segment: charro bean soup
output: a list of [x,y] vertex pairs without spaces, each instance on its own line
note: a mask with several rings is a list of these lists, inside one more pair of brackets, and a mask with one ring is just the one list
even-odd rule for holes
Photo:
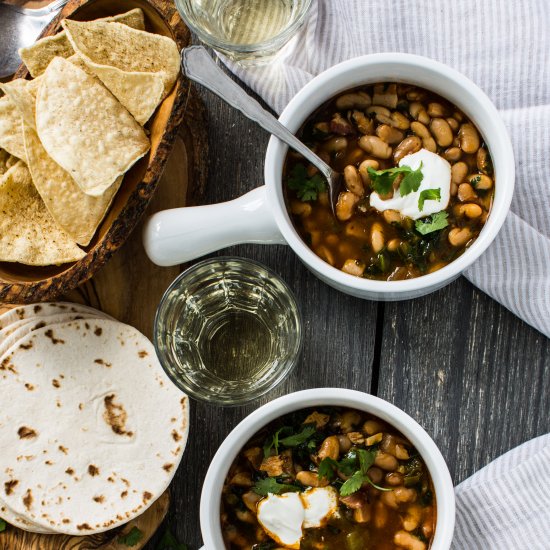
[[490,154],[475,125],[456,107],[443,98],[425,89],[406,84],[382,83],[354,89],[327,102],[310,117],[299,131],[299,137],[334,169],[342,173],[344,182],[336,207],[336,218],[332,215],[325,181],[316,168],[295,152],[289,152],[285,164],[283,180],[288,208],[296,228],[303,239],[317,255],[332,266],[350,274],[370,279],[393,281],[414,278],[440,269],[462,254],[477,238],[489,215],[494,193],[494,176]]
[[436,523],[436,502],[432,482],[424,461],[409,441],[390,425],[365,412],[339,407],[321,407],[297,411],[273,421],[252,437],[239,453],[230,468],[224,484],[221,509],[221,524],[226,550],[272,550],[282,548],[309,550],[426,550],[430,548]]

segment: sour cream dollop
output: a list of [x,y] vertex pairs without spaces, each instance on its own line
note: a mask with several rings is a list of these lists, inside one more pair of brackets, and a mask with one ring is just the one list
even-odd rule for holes
[[276,542],[288,548],[299,549],[303,533],[303,528],[320,527],[338,509],[338,493],[334,488],[330,487],[311,488],[301,493],[287,493],[280,495],[270,494],[258,503],[257,512],[257,517],[260,524],[269,536]]
[[[450,197],[451,175],[451,166],[444,158],[425,149],[421,150],[405,157],[399,162],[399,166],[407,166],[416,171],[422,165],[421,170],[423,177],[418,190],[402,197],[398,188],[394,193],[393,199],[382,200],[377,192],[372,192],[370,196],[370,205],[380,211],[391,210],[399,211],[402,215],[415,220],[447,209]],[[419,200],[421,192],[428,189],[440,189],[440,199],[426,199],[422,210],[419,209]]]

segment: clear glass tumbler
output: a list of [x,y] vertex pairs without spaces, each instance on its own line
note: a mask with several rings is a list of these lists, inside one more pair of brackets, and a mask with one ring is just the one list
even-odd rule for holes
[[295,34],[302,25],[313,0],[175,0],[176,7],[188,26],[203,42],[232,59],[248,63],[258,63],[270,60]]
[[159,359],[166,373],[178,387],[196,399],[224,405],[238,405],[251,401],[273,388],[287,376],[297,362],[302,342],[301,317],[293,294],[284,281],[275,273],[260,263],[247,259],[222,257],[205,260],[193,266],[178,276],[165,293],[157,310],[154,329],[154,342]]

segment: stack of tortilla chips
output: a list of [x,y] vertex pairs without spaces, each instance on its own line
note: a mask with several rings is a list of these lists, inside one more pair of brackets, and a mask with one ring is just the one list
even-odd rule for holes
[[0,85],[4,95],[0,99],[0,252],[0,260],[38,266],[63,264],[81,259],[118,190],[126,171],[148,152],[150,143],[143,126],[174,85],[179,71],[179,52],[173,39],[145,32],[143,13],[139,8],[117,16],[88,22],[66,20],[62,23],[64,30],[53,37],[48,37],[19,52],[34,80],[17,79]]

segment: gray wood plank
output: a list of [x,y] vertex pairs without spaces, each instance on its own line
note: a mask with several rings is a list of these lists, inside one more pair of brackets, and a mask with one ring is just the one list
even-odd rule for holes
[[503,453],[527,440],[550,431],[550,341],[463,279],[430,296],[407,302],[387,304],[384,316],[378,387],[378,395],[392,402],[413,416],[434,438],[448,462],[455,483],[460,482]]
[[[206,404],[193,402],[191,406],[190,439],[181,465],[171,487],[172,503],[165,525],[169,525],[174,534],[192,548],[198,548],[201,541],[198,516],[200,493],[204,477],[209,463],[223,439],[239,421],[261,404],[292,391],[314,387],[335,386],[354,388],[364,391],[370,390],[376,326],[377,308],[375,303],[355,299],[332,289],[315,278],[300,262],[289,247],[279,246],[239,245],[222,251],[218,255],[242,256],[260,261],[281,275],[294,291],[303,317],[304,344],[300,362],[289,378],[272,392],[250,406],[235,408],[221,408]],[[204,203],[208,204],[232,199],[263,183],[263,159],[269,136],[249,121],[206,91],[200,91],[207,106],[209,122],[209,179]],[[153,550],[164,529],[162,526],[146,550]]]

